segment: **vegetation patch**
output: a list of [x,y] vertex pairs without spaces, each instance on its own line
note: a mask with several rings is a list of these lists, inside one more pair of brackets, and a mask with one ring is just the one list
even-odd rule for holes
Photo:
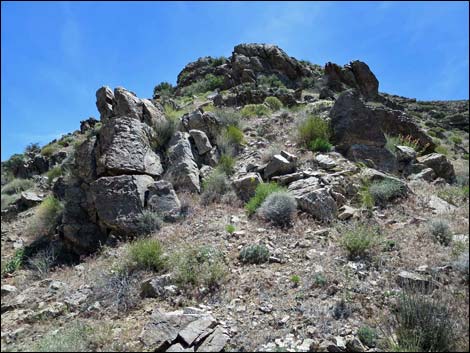
[[428,224],[428,229],[432,236],[433,236],[434,240],[443,245],[448,246],[452,241],[452,235],[448,222],[445,221],[441,219],[432,219]]
[[230,189],[230,184],[226,174],[222,168],[215,168],[208,177],[203,180],[202,187],[201,202],[205,205],[215,202],[220,202],[224,194],[226,194]]
[[254,117],[252,116],[259,117],[266,116],[270,114],[271,114],[271,110],[264,104],[247,104],[242,108],[241,112],[241,116],[246,118],[249,117]]
[[377,227],[356,223],[349,226],[342,227],[340,230],[341,237],[340,242],[342,246],[348,253],[348,257],[352,260],[359,258],[364,258],[370,255],[371,250],[377,246],[380,242],[380,231]]
[[158,240],[149,238],[145,238],[143,239],[139,239],[135,241],[130,245],[129,250],[129,269],[134,270],[150,270],[155,272],[159,272],[165,269],[166,264],[166,260],[163,254],[163,249],[161,244]]
[[265,245],[261,244],[252,244],[246,246],[240,251],[239,258],[242,263],[256,264],[260,264],[268,261],[270,254],[269,249]]
[[266,106],[274,112],[280,110],[283,106],[282,102],[277,98],[272,96],[265,98],[264,103]]
[[144,210],[140,216],[138,220],[138,229],[140,234],[144,235],[148,235],[158,231],[161,227],[163,223],[162,218],[156,213],[152,211],[148,210]]
[[250,216],[256,213],[257,210],[262,204],[269,195],[275,192],[285,191],[287,190],[276,183],[272,182],[270,183],[262,183],[258,185],[255,191],[255,195],[251,198],[245,206],[245,209]]
[[299,144],[306,147],[310,147],[310,144],[314,141],[318,139],[328,142],[330,135],[330,130],[329,125],[326,121],[319,117],[315,116],[309,116],[301,122],[298,126],[297,137]]
[[384,180],[372,182],[368,188],[368,190],[373,199],[375,204],[383,207],[392,200],[406,195],[406,188],[404,184],[397,180],[389,179],[384,179]]
[[278,226],[286,226],[291,224],[293,216],[295,213],[297,205],[295,198],[291,194],[286,191],[278,191],[272,193],[268,195],[259,208],[258,211],[261,216],[267,220]]

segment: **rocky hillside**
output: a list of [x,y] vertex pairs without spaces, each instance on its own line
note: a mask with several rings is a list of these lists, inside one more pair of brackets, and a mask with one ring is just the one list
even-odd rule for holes
[[469,101],[422,101],[379,92],[379,82],[366,63],[357,60],[343,66],[328,62],[322,66],[290,57],[277,46],[261,44],[239,44],[229,58],[204,57],[185,66],[178,76],[176,86],[163,82],[156,86],[151,99],[140,98],[125,88],[100,87],[95,94],[98,117],[81,121],[80,129],[42,147],[31,143],[24,152],[2,163],[2,350],[77,351],[332,351],[469,351],[468,333]]

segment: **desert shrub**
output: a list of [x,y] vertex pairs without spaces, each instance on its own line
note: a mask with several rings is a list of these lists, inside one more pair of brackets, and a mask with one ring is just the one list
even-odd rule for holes
[[215,108],[214,113],[216,116],[221,125],[226,126],[234,126],[240,129],[241,129],[241,116],[239,112],[229,108],[225,109]]
[[258,117],[265,116],[269,115],[271,112],[269,108],[266,105],[262,104],[248,104],[244,106],[240,112],[241,116],[247,118],[245,117],[250,117],[254,116]]
[[204,78],[197,81],[193,83],[188,86],[182,88],[181,91],[182,95],[195,95],[203,93],[214,90],[214,89],[222,87],[224,83],[224,77],[222,76],[210,74],[206,74]]
[[110,272],[103,272],[95,279],[93,287],[93,292],[89,299],[91,305],[97,301],[101,304],[101,306],[118,314],[122,314],[137,306],[139,302],[140,283],[139,278],[137,273],[130,271],[128,267],[124,267],[122,268],[118,268]]
[[361,187],[358,192],[359,199],[361,204],[365,209],[370,210],[374,208],[375,202],[369,188],[370,187],[370,183],[364,182],[363,183]]
[[221,57],[211,58],[211,65],[215,67],[219,66],[223,64],[227,61],[227,58],[223,56],[219,56]]
[[292,282],[294,286],[298,286],[300,283],[301,278],[300,277],[299,275],[292,275],[291,278],[291,282]]
[[274,192],[268,195],[259,208],[258,211],[260,215],[274,224],[280,226],[285,226],[291,224],[294,213],[295,213],[297,204],[295,198],[289,193],[285,191],[277,191],[279,192]]
[[7,160],[8,161],[2,162],[2,169],[4,169],[14,174],[15,171],[24,163],[25,157],[23,154],[14,154]]
[[35,255],[28,259],[27,263],[35,272],[36,276],[39,278],[44,278],[48,275],[56,260],[57,256],[53,248],[53,247],[38,251]]
[[166,82],[162,82],[160,83],[154,87],[153,93],[153,97],[154,99],[158,97],[167,97],[171,96],[174,92],[175,89],[171,83]]
[[162,246],[158,240],[149,238],[143,238],[135,241],[130,245],[129,250],[129,269],[136,270],[149,270],[159,272],[164,269],[166,264],[166,260],[163,254],[163,250]]
[[234,171],[235,160],[233,156],[225,153],[220,156],[219,162],[217,168],[222,171],[227,175],[231,175]]
[[364,326],[360,327],[357,333],[359,340],[368,347],[372,348],[376,346],[378,335],[376,330],[368,326]]
[[314,140],[320,138],[327,141],[329,140],[329,135],[330,135],[328,122],[319,117],[313,116],[309,116],[299,123],[298,127],[297,136],[299,144],[309,147],[307,146]]
[[174,134],[178,129],[179,122],[181,117],[184,113],[184,111],[175,110],[171,105],[165,103],[164,107],[164,114],[166,119],[157,127],[159,128],[154,129],[156,137],[152,144],[155,149],[160,149],[166,146]]
[[469,198],[469,187],[464,185],[465,186],[455,186],[447,185],[438,190],[437,195],[442,199],[455,206],[457,206]]
[[18,200],[20,196],[17,194],[12,195],[6,194],[1,194],[1,210],[3,210],[7,208],[13,203],[17,200]]
[[467,280],[468,280],[469,272],[469,254],[468,249],[467,247],[466,251],[462,252],[454,262],[453,265],[457,270],[467,276]]
[[340,243],[347,252],[350,259],[363,258],[367,256],[370,252],[380,241],[380,232],[378,228],[365,224],[356,223],[339,229],[341,236]]
[[64,172],[61,166],[56,166],[48,171],[46,174],[48,181],[49,184],[52,184],[52,181],[56,178],[63,175],[64,173]]
[[44,199],[38,207],[35,214],[30,226],[30,230],[38,235],[48,234],[54,231],[60,217],[62,213],[63,207],[62,203],[57,199],[50,195]]
[[228,224],[227,226],[226,224],[225,230],[230,234],[234,233],[236,229],[234,225],[232,224]]
[[260,85],[274,88],[278,88],[285,87],[284,83],[274,74],[268,76],[264,75],[261,75],[257,77],[257,84]]
[[441,145],[437,145],[434,150],[437,153],[442,154],[446,156],[448,156],[449,152],[447,148],[445,146]]
[[402,182],[396,181],[392,179],[382,179],[384,180],[376,181],[372,182],[369,187],[369,191],[376,205],[384,206],[390,201],[396,198],[404,196],[406,193],[406,188]]
[[261,160],[263,163],[267,163],[272,160],[273,156],[281,153],[282,147],[280,144],[270,144],[270,145],[267,150],[266,150],[262,153]]
[[413,139],[413,137],[409,135],[407,136],[400,135],[396,136],[392,136],[387,134],[385,134],[386,142],[385,148],[390,151],[393,155],[396,155],[396,151],[395,147],[398,146],[406,146],[411,148],[418,152],[420,149],[419,142],[417,139]]
[[64,147],[66,147],[70,145],[74,142],[74,140],[73,136],[64,136],[64,137],[60,139],[57,143],[57,145]]
[[230,184],[228,179],[224,171],[216,168],[211,173],[203,182],[202,187],[201,202],[205,205],[215,202],[221,201],[223,195],[227,193],[230,189]]
[[445,221],[441,219],[432,219],[428,224],[428,229],[429,231],[436,241],[446,246],[450,245],[450,244],[452,240],[452,234],[450,230],[449,224]]
[[34,186],[34,182],[32,180],[28,179],[22,179],[16,178],[11,181],[7,184],[2,187],[1,189],[1,193],[9,195],[18,194],[31,188]]
[[32,351],[43,352],[81,352],[92,351],[90,344],[90,339],[93,334],[93,330],[91,328],[80,322],[73,322],[58,330],[54,330],[41,337],[34,345]]
[[53,154],[58,150],[58,145],[56,144],[50,144],[48,145],[47,145],[41,149],[41,155],[46,156],[44,157],[49,157]]
[[234,145],[240,145],[244,143],[244,136],[243,132],[237,127],[231,125],[227,127],[225,132],[226,138],[228,142]]
[[417,291],[409,290],[402,294],[399,298],[394,314],[397,323],[396,332],[396,345],[398,348],[403,347],[411,347],[423,352],[448,352],[453,351],[456,334],[455,327],[450,306],[443,302],[437,298],[428,298]]
[[461,144],[463,141],[461,137],[455,135],[451,137],[451,141],[455,144]]
[[277,111],[281,109],[283,106],[282,102],[277,98],[272,96],[265,98],[264,103],[266,105],[273,111]]
[[143,210],[142,214],[138,217],[138,230],[140,234],[147,235],[153,233],[157,231],[162,227],[163,221],[161,217],[156,213],[152,211],[148,210]]
[[326,277],[322,273],[318,273],[314,275],[313,280],[313,286],[318,287],[322,287],[326,286],[327,282],[328,282]]
[[1,269],[2,276],[6,274],[10,274],[16,271],[22,267],[24,263],[25,259],[25,255],[24,248],[21,248],[16,250],[13,256],[8,260],[4,266],[2,266],[2,271]]
[[28,145],[27,146],[25,149],[25,153],[31,153],[36,154],[34,153],[39,153],[41,149],[39,143],[32,143]]
[[331,151],[332,147],[332,145],[326,139],[322,138],[316,138],[309,143],[309,149],[313,152],[327,152]]
[[313,77],[305,77],[301,79],[302,89],[315,88],[316,84],[316,79]]
[[181,251],[171,255],[171,265],[173,272],[173,278],[175,283],[182,288],[189,289],[195,287],[204,286],[210,289],[214,289],[220,286],[224,281],[227,274],[227,270],[224,261],[223,254],[216,249],[210,246],[203,246],[199,247],[190,247]]
[[252,244],[246,246],[240,251],[239,258],[242,263],[259,264],[266,262],[269,260],[270,253],[268,248],[262,244]]
[[261,205],[268,196],[275,192],[284,191],[286,189],[273,182],[269,183],[262,183],[258,185],[255,191],[255,195],[251,198],[245,206],[246,212],[247,210],[248,215],[253,215]]

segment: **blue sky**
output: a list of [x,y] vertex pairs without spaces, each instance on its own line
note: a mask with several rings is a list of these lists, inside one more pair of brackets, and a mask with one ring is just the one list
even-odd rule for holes
[[1,2],[1,24],[1,157],[3,161],[14,153],[21,153],[29,142],[46,143],[64,133],[79,129],[79,121],[98,114],[95,105],[95,90],[103,85],[127,87],[141,97],[150,97],[154,86],[161,81],[175,82],[177,74],[189,62],[203,56],[230,56],[234,45],[244,42],[275,43],[292,56],[322,65],[328,61],[343,65],[356,58],[367,62],[380,81],[380,91],[426,100],[468,99],[469,71],[469,23],[467,2],[422,2],[418,3],[388,2],[191,2]]

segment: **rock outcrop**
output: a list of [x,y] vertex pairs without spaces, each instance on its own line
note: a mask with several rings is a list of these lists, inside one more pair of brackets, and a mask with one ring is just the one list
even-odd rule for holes
[[389,109],[383,106],[367,105],[356,91],[351,90],[341,93],[330,112],[333,141],[336,145],[336,149],[348,158],[357,161],[365,161],[370,160],[376,168],[389,172],[398,172],[398,162],[394,154],[385,148],[386,140],[386,135],[410,137],[417,142],[420,148],[426,152],[432,151],[435,145],[430,137],[423,131],[403,112]]

